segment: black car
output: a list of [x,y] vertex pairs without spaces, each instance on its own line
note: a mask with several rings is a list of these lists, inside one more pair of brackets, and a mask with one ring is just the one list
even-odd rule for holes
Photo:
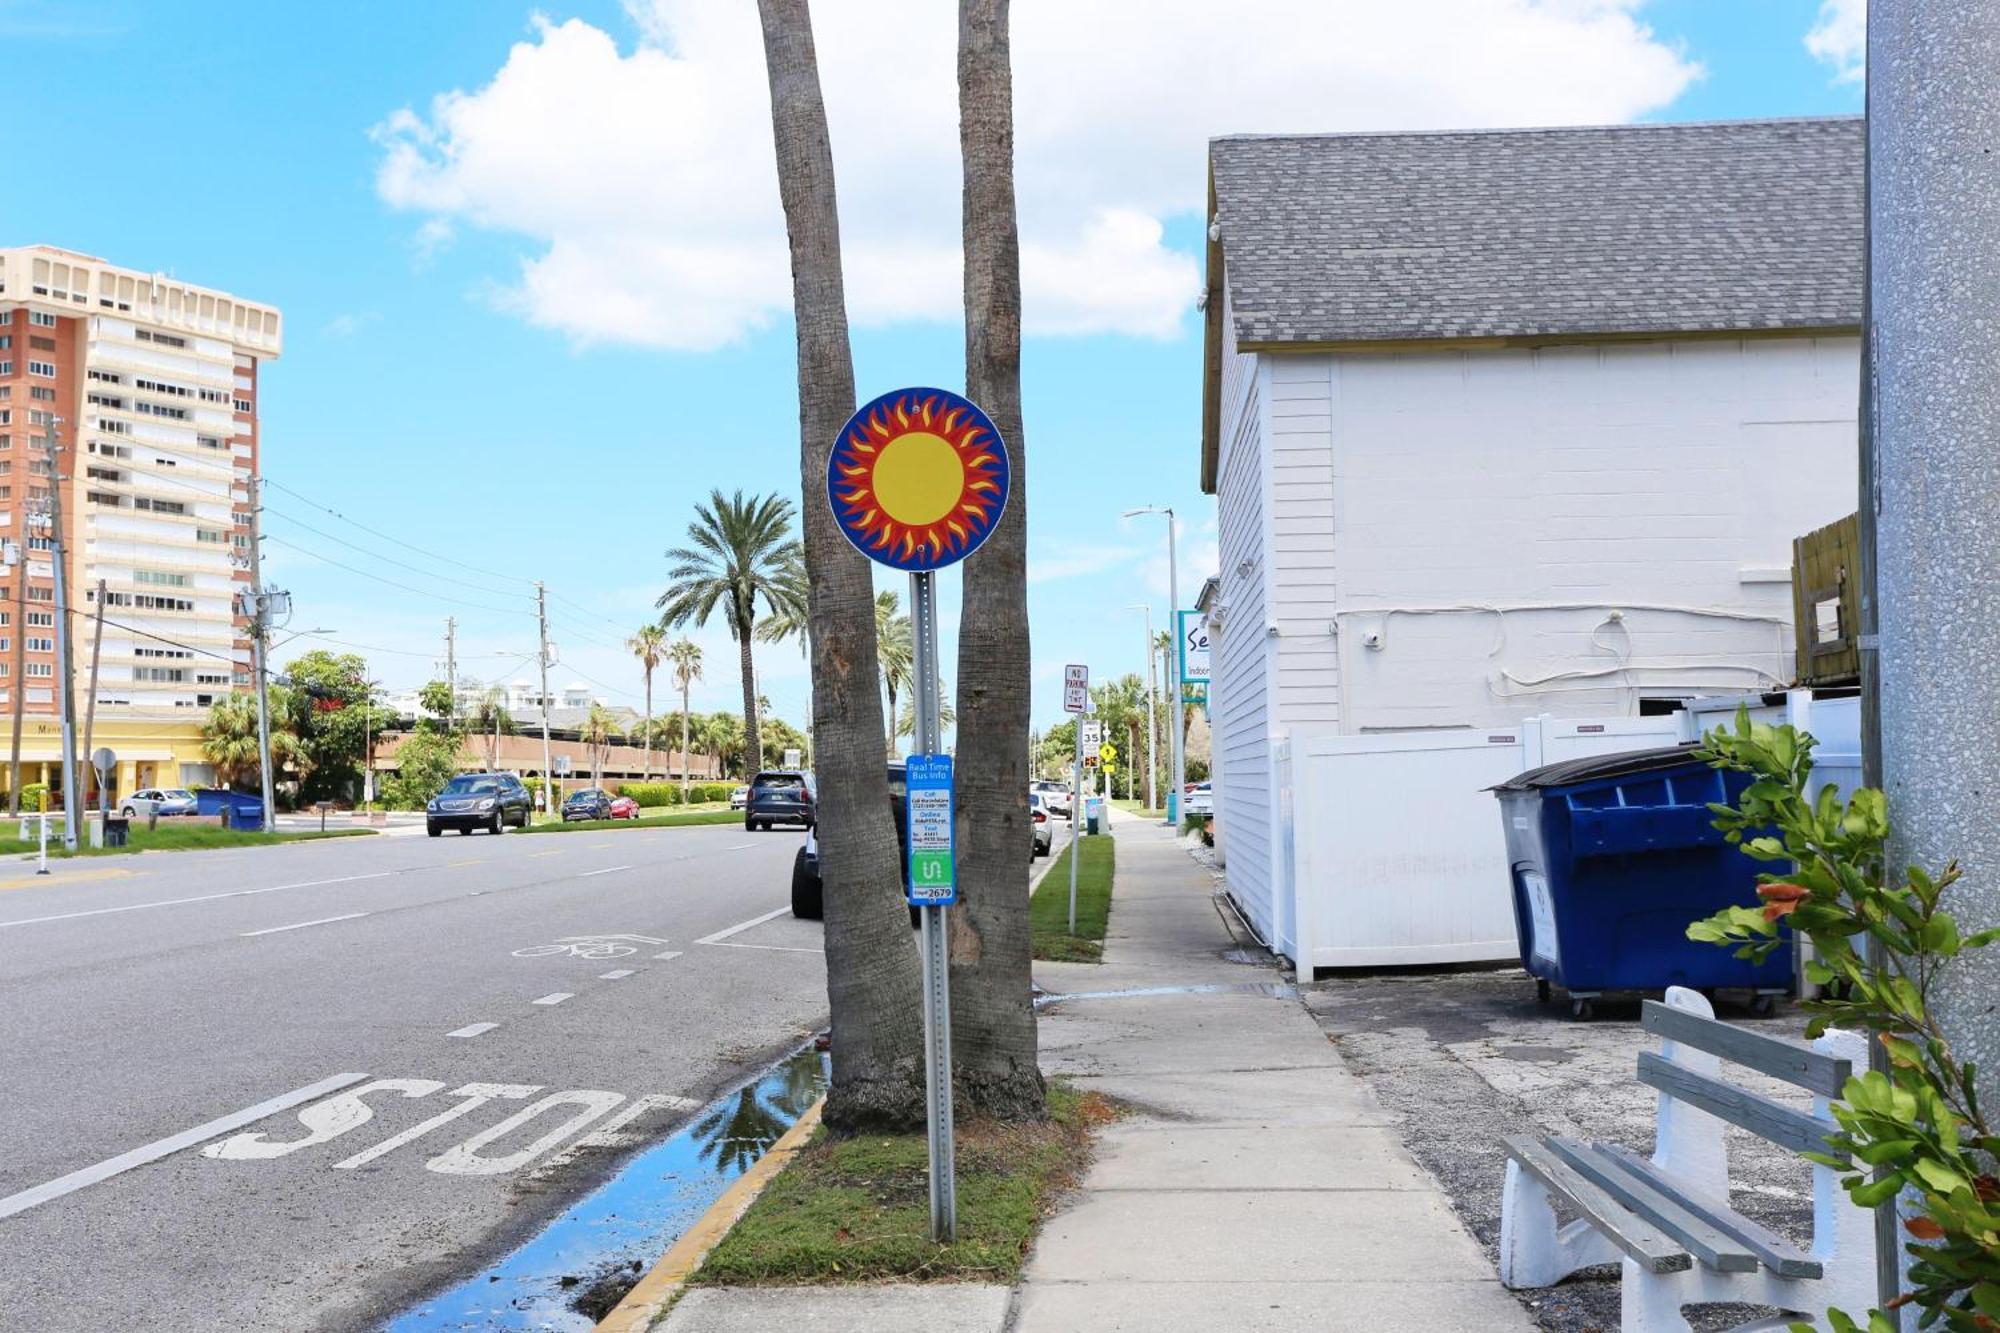
[[564,801],[561,808],[561,821],[609,819],[613,798],[610,792],[600,788],[584,788],[570,794]]
[[[795,918],[818,920],[824,916],[823,885],[818,866],[816,830],[812,830],[795,858],[791,891],[791,908]],[[900,855],[902,880],[906,884],[908,875],[908,849],[906,799],[907,787],[905,766],[901,761],[888,765],[887,775],[897,843]],[[911,907],[912,923],[916,924],[917,908]]]
[[455,776],[426,806],[426,830],[430,837],[439,837],[446,828],[455,828],[463,834],[480,827],[497,834],[508,824],[526,828],[532,817],[533,798],[517,776],[506,773],[478,773]]
[[761,771],[753,777],[745,810],[746,829],[752,832],[778,823],[795,823],[810,828],[814,821],[814,784],[811,774],[788,770]]

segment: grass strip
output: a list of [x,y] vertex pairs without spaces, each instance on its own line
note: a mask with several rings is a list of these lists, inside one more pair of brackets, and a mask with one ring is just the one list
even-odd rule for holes
[[560,833],[743,823],[743,813],[724,810],[688,812],[644,817],[636,820],[589,820],[565,822],[557,821],[533,824],[516,831],[523,833]]
[[[376,836],[372,829],[331,829],[327,830],[263,832],[222,828],[211,825],[180,825],[164,821],[151,831],[136,819],[131,825],[126,847],[92,847],[82,842],[74,853],[61,849],[59,829],[51,826],[50,858],[73,856],[114,856],[149,851],[181,851],[275,844],[361,836]],[[0,839],[0,855],[38,855],[38,841],[9,838]]]
[[1115,799],[1111,802],[1115,808],[1151,819],[1164,819],[1165,810],[1158,808],[1149,808],[1139,799]]
[[[1043,960],[1093,962],[1101,961],[1115,869],[1115,841],[1108,835],[1075,837],[1057,857],[1031,897],[1030,914],[1034,958]],[[1069,860],[1073,849],[1079,848],[1076,935],[1068,931]]]
[[1046,1123],[1020,1125],[970,1120],[957,1126],[957,1240],[943,1245],[930,1241],[926,1135],[833,1137],[823,1129],[755,1201],[691,1280],[704,1285],[790,1285],[885,1281],[976,1281],[1010,1283],[1018,1276],[1037,1226],[1079,1179],[1089,1158],[1093,1129],[1117,1114],[1110,1101],[1054,1083],[1047,1092],[1051,1117]]

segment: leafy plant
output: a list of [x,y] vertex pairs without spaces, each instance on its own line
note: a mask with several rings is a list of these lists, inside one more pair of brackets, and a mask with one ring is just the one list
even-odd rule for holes
[[[1881,790],[1858,788],[1844,803],[1830,786],[1809,799],[1815,740],[1792,727],[1754,723],[1740,710],[1734,724],[1707,735],[1699,754],[1714,766],[1753,775],[1736,806],[1712,805],[1716,826],[1750,857],[1790,868],[1758,875],[1761,906],[1733,906],[1689,927],[1689,938],[1735,947],[1736,956],[1760,960],[1781,945],[1780,922],[1810,938],[1816,954],[1805,973],[1824,992],[1806,1003],[1811,1037],[1832,1026],[1868,1031],[1887,1051],[1890,1069],[1851,1077],[1832,1109],[1840,1130],[1828,1138],[1829,1152],[1806,1155],[1843,1173],[1842,1184],[1857,1205],[1874,1209],[1909,1191],[1904,1228],[1914,1240],[1908,1290],[1891,1304],[1921,1308],[1920,1326],[2000,1333],[2000,1179],[1993,1166],[2000,1144],[1978,1101],[1976,1067],[1957,1058],[1931,1003],[1939,979],[1952,958],[2000,939],[2000,929],[1965,933],[1942,902],[1960,873],[1955,861],[1934,873],[1916,865],[1890,873],[1886,856],[1891,814]],[[1864,1325],[1837,1311],[1829,1315],[1836,1332],[1894,1333],[1895,1317],[1876,1309]],[[1872,967],[1857,942],[1879,942],[1884,962]]]

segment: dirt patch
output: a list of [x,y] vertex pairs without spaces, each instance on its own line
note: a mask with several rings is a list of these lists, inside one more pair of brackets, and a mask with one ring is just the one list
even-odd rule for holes
[[644,1269],[639,1259],[601,1266],[591,1273],[566,1275],[558,1283],[569,1295],[568,1303],[571,1309],[595,1321],[600,1321],[614,1309],[642,1276]]

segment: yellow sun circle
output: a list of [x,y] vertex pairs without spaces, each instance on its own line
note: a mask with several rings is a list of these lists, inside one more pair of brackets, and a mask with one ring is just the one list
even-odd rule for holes
[[887,516],[902,525],[918,527],[933,523],[953,512],[965,490],[965,467],[956,449],[942,437],[923,431],[900,435],[884,446],[874,465],[872,481],[875,496]]

